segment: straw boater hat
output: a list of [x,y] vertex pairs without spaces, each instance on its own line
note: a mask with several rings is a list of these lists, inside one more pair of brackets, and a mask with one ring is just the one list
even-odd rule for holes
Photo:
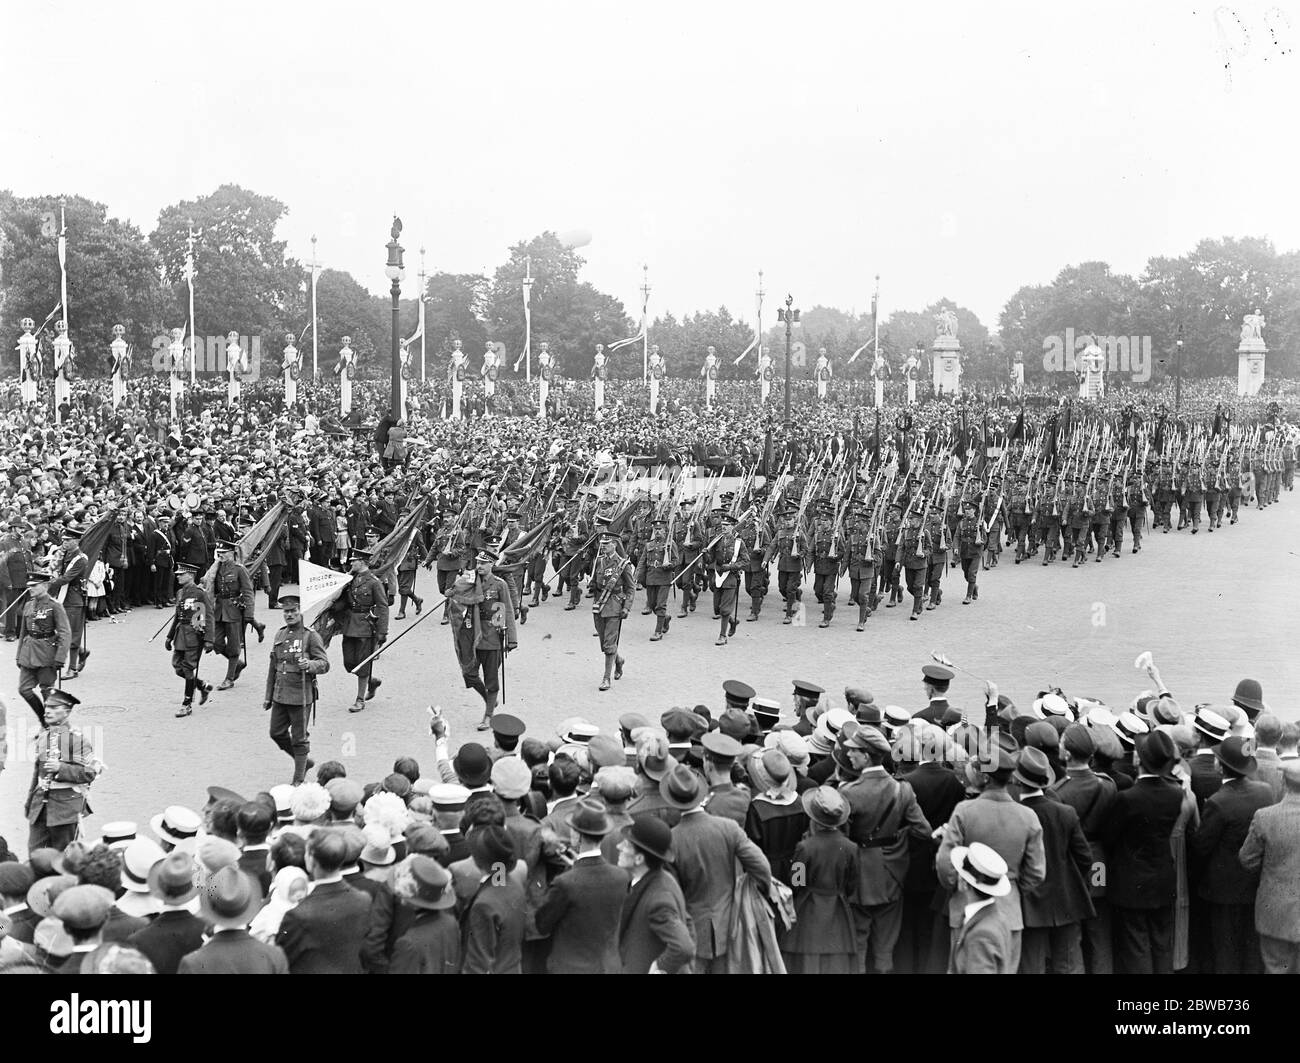
[[958,876],[975,890],[993,898],[1006,896],[1011,890],[1006,861],[993,849],[983,843],[975,842],[970,847],[958,846],[951,851],[950,858]]

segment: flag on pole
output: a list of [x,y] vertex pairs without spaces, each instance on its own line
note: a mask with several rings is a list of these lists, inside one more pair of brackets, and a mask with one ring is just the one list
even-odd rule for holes
[[757,334],[754,339],[737,358],[733,361],[733,365],[739,365],[749,353],[757,347],[759,342],[759,338]]
[[342,590],[351,580],[350,574],[335,571],[312,563],[304,559],[299,559],[300,581],[299,591],[302,619],[305,626],[313,626],[323,613],[334,604]]
[[516,567],[529,561],[541,551],[550,538],[552,529],[559,515],[552,515],[535,527],[522,535],[503,550],[497,563],[497,568]]
[[401,344],[405,347],[409,346],[424,335],[425,323],[425,305],[423,300],[420,300],[418,306],[418,322],[416,331],[406,340]]
[[642,342],[646,338],[645,323],[645,318],[643,313],[638,331],[635,335],[615,342],[609,345],[607,350],[611,352]]
[[[266,557],[288,520],[289,510],[284,501],[278,503],[254,524],[236,542],[236,558],[251,574],[259,571]],[[200,581],[209,591],[214,580],[218,563],[214,561]]]
[[874,341],[874,338],[869,340],[861,346],[855,350],[847,361],[846,365],[851,364],[867,347],[871,346]]
[[514,364],[513,369],[516,373],[530,353],[531,333],[531,308],[530,304],[531,280],[526,280],[521,286],[524,304],[525,328],[525,342],[523,350]]

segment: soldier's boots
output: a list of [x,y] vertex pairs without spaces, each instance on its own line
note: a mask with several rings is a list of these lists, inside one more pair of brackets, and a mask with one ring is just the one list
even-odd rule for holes
[[835,611],[835,603],[833,599],[827,598],[823,600],[823,618],[818,627],[825,628],[829,626]]
[[974,599],[974,592],[975,584],[968,581],[966,595],[960,604],[970,604]]
[[762,605],[763,597],[756,595],[751,595],[751,612],[747,618],[747,622],[753,622],[758,620]]
[[870,617],[872,610],[872,606],[868,603],[859,602],[859,614],[857,627],[857,631],[863,631],[866,620]]
[[664,617],[656,617],[656,626],[654,634],[650,637],[649,641],[659,641],[662,639],[664,630]]
[[911,613],[909,619],[914,621],[919,620],[922,612],[923,604],[923,596],[920,594],[913,594],[913,608]]

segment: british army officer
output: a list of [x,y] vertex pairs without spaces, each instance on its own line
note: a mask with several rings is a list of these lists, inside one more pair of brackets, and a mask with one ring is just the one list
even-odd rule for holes
[[211,598],[205,590],[195,582],[197,571],[193,565],[183,564],[177,567],[177,576],[180,586],[176,597],[175,613],[165,645],[172,654],[172,666],[176,674],[185,680],[183,703],[174,716],[181,718],[191,715],[193,695],[197,687],[200,695],[200,705],[205,704],[213,688],[198,678],[197,673],[202,653],[213,649],[215,634],[215,609]]
[[72,708],[79,700],[59,689],[51,693],[45,705],[45,727],[36,741],[37,758],[26,806],[29,829],[28,852],[47,847],[63,850],[75,839],[81,815],[86,811],[86,796],[90,784],[102,768],[93,748],[78,728],[73,727],[67,722]]
[[610,689],[611,671],[615,679],[621,679],[625,660],[617,654],[622,621],[628,617],[635,590],[633,566],[618,551],[618,537],[610,532],[601,533],[600,551],[595,560],[590,586],[598,592],[593,606],[594,620],[604,656],[604,675],[598,689],[604,691]]
[[314,708],[316,697],[315,676],[329,672],[329,661],[323,642],[317,633],[303,624],[299,597],[288,595],[280,598],[285,624],[274,636],[263,708],[272,712],[269,734],[273,742],[292,757],[294,762],[293,786],[302,783],[313,763],[308,756],[310,750],[307,723],[308,710]]
[[364,702],[373,698],[382,680],[372,677],[372,663],[358,670],[358,666],[388,639],[389,603],[384,586],[368,567],[370,551],[354,547],[350,558],[352,581],[343,590],[338,600],[341,611],[338,616],[342,636],[345,669],[357,675],[357,698],[348,711],[356,713],[364,709]]
[[668,630],[671,618],[668,614],[668,596],[677,572],[675,560],[677,553],[676,544],[667,536],[667,521],[660,517],[653,519],[653,531],[641,554],[636,574],[636,582],[646,589],[646,607],[656,615],[656,630],[649,640],[658,642]]
[[[48,700],[68,653],[70,642],[70,627],[66,613],[61,605],[50,596],[48,589],[49,574],[34,570],[29,573],[28,584],[30,599],[24,606],[21,617],[20,638],[16,660],[20,670],[19,693],[34,711],[39,721],[44,722],[44,699]],[[38,686],[42,696],[35,693]]]
[[252,584],[247,570],[235,560],[237,544],[220,539],[216,546],[217,566],[213,581],[213,592],[215,599],[215,650],[228,660],[226,676],[217,689],[226,690],[231,688],[246,665],[246,656],[244,652],[244,627],[246,620],[253,616],[254,600]]

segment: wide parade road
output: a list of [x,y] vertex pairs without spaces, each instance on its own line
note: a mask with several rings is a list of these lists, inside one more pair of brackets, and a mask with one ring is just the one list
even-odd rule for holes
[[[805,584],[806,624],[783,626],[778,597],[770,593],[759,623],[745,623],[748,600],[742,596],[742,623],[728,646],[718,647],[708,596],[658,644],[647,641],[654,628],[640,594],[622,634],[627,671],[608,693],[597,691],[603,665],[587,600],[571,613],[554,597],[531,613],[508,664],[505,710],[523,717],[531,734],[548,735],[566,717],[581,716],[611,731],[620,713],[637,710],[654,719],[671,706],[703,703],[718,715],[724,679],[739,678],[788,706],[795,676],[823,684],[832,704],[842,704],[846,684],[867,686],[878,703],[922,708],[920,669],[937,650],[963,669],[952,685],[951,701],[981,719],[981,683],[966,672],[992,679],[1023,709],[1048,685],[1123,709],[1147,682],[1132,664],[1147,649],[1185,710],[1201,702],[1227,702],[1238,679],[1249,675],[1262,681],[1265,700],[1285,719],[1292,718],[1300,667],[1293,652],[1300,626],[1292,595],[1300,584],[1300,501],[1284,491],[1282,502],[1263,511],[1243,509],[1239,525],[1149,536],[1143,552],[1081,565],[1013,564],[1008,550],[997,569],[982,574],[979,602],[966,606],[960,568],[947,573],[942,607],[910,623],[907,605],[880,610],[856,633],[856,609],[847,605],[848,580],[841,582],[838,611],[830,629],[820,629],[809,576]],[[280,620],[258,593],[258,616],[269,625],[266,644],[249,646],[250,666],[232,691],[217,692],[188,719],[174,719],[182,688],[160,638],[146,641],[169,613],[148,608],[90,625],[88,671],[65,686],[81,700],[72,721],[88,731],[107,768],[92,789],[88,837],[110,819],[131,819],[145,831],[149,817],[169,803],[201,807],[210,783],[249,795],[291,778],[291,760],[266,737],[269,715],[261,710],[271,635]],[[362,714],[348,714],[356,681],[343,670],[338,640],[330,648],[332,671],[321,679],[321,701],[311,735],[314,760],[340,759],[361,782],[382,778],[399,754],[415,755],[429,773],[433,751],[424,707],[440,704],[450,722],[452,748],[477,735],[482,700],[463,686],[447,629],[434,617],[391,649],[376,665],[384,684]],[[32,713],[17,695],[17,669],[13,665],[3,685],[9,720],[9,759],[0,778],[0,834],[25,853],[24,799],[31,777]],[[224,675],[224,659],[205,656],[200,675],[215,683]],[[436,600],[433,574],[420,571],[419,587],[429,605]],[[415,621],[414,612],[391,625],[389,641]]]

